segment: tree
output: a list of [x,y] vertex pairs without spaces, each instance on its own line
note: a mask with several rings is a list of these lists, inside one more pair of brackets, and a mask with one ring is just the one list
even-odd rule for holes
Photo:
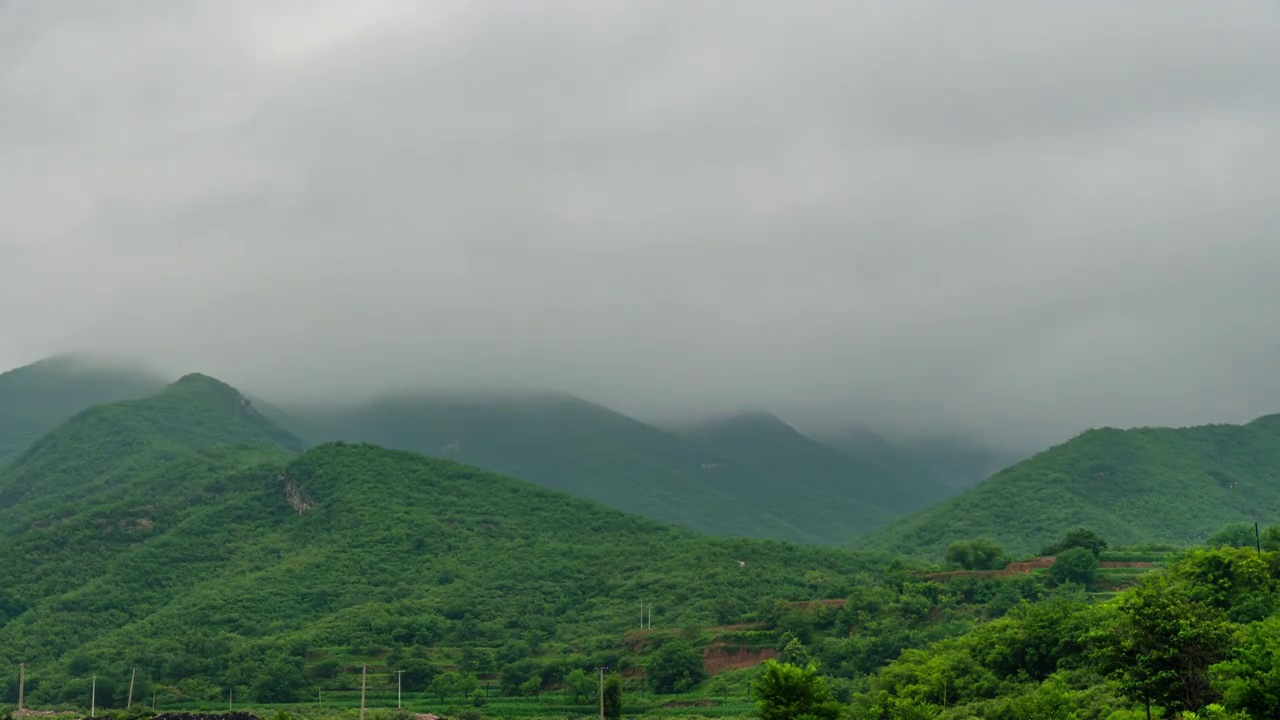
[[1069,532],[1059,541],[1043,548],[1042,555],[1055,556],[1074,548],[1083,548],[1089,550],[1096,558],[1108,546],[1105,540],[1092,531],[1084,528],[1078,528]]
[[429,693],[438,698],[440,702],[444,702],[450,697],[460,694],[467,695],[474,687],[478,687],[478,680],[473,676],[464,676],[456,672],[446,672],[435,677],[429,687]]
[[1259,537],[1255,534],[1255,527],[1253,523],[1241,522],[1225,526],[1211,535],[1207,541],[1208,546],[1216,548],[1225,547],[1233,547],[1244,548],[1255,547]]
[[835,720],[843,714],[843,706],[835,698],[829,686],[813,666],[803,667],[785,664],[770,660],[765,663],[761,672],[753,685],[757,712],[761,720]]
[[455,692],[460,695],[467,697],[473,696],[476,691],[482,691],[478,677],[470,673],[458,674],[455,687]]
[[576,704],[582,704],[593,699],[597,691],[597,682],[581,669],[575,669],[565,676],[565,689],[571,703]]
[[1210,685],[1209,667],[1225,658],[1231,641],[1231,631],[1220,610],[1196,601],[1185,588],[1167,576],[1148,576],[1143,583],[1122,597],[1089,637],[1094,649],[1093,656],[1100,670],[1119,681],[1121,694],[1145,705],[1149,717],[1153,703],[1173,712],[1198,710],[1217,697],[1217,691]]
[[951,565],[967,570],[989,570],[998,569],[1004,565],[1003,558],[1003,548],[990,539],[984,538],[978,538],[970,540],[957,541],[950,544],[946,551],[946,561]]
[[520,694],[524,696],[537,696],[540,692],[544,681],[540,675],[533,675],[519,685]]
[[1280,616],[1244,626],[1237,633],[1229,659],[1212,667],[1210,671],[1214,688],[1220,692],[1228,709],[1246,712],[1249,717],[1270,720],[1280,720]]
[[253,695],[257,701],[269,703],[290,703],[298,701],[307,685],[302,669],[302,662],[300,658],[281,656],[266,665],[257,681],[253,686]]
[[605,678],[603,690],[604,712],[606,720],[618,720],[622,713],[622,679],[617,673],[612,673]]
[[711,681],[708,690],[711,694],[721,696],[722,702],[727,701],[727,696],[730,690],[729,684],[724,675],[716,675]]
[[476,687],[472,692],[470,699],[472,706],[477,708],[482,707],[487,703],[488,697],[485,691],[481,688]]
[[1263,550],[1272,551],[1280,551],[1280,526],[1270,526],[1261,531],[1260,543]]
[[646,680],[654,691],[661,694],[677,693],[687,691],[699,683],[705,676],[701,653],[689,643],[682,641],[668,642],[658,649],[645,666]]
[[792,637],[784,646],[779,654],[778,661],[782,663],[804,667],[811,664],[811,658],[804,644],[797,638]]
[[1049,575],[1054,582],[1060,585],[1068,582],[1088,585],[1095,580],[1099,563],[1097,555],[1090,549],[1083,547],[1073,547],[1058,554],[1054,563],[1049,569]]
[[412,689],[422,689],[429,688],[442,671],[439,667],[425,658],[419,657],[411,657],[402,661],[400,669],[404,671],[401,680],[404,687]]

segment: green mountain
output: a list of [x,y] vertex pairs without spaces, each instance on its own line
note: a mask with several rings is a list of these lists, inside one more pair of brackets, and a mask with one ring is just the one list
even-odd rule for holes
[[753,469],[759,481],[755,486],[739,485],[736,491],[804,527],[820,531],[827,537],[849,539],[849,528],[868,528],[882,525],[897,514],[896,510],[901,504],[897,490],[888,480],[893,476],[855,457],[841,453],[803,435],[771,413],[756,412],[690,425],[677,430],[682,436],[742,466]]
[[190,374],[153,397],[94,407],[41,439],[0,477],[0,664],[28,663],[28,701],[45,704],[85,696],[89,676],[97,674],[100,704],[119,703],[128,669],[138,667],[142,693],[155,686],[176,698],[224,698],[229,688],[261,701],[309,698],[316,681],[309,664],[324,658],[426,652],[431,663],[457,663],[518,678],[556,666],[619,663],[621,633],[634,626],[642,600],[652,603],[655,628],[749,622],[777,601],[840,597],[881,564],[848,551],[758,541],[709,538],[455,462],[365,445],[327,443],[298,455],[299,441],[267,420],[238,391],[210,378]]
[[892,507],[905,512],[922,510],[975,485],[1014,460],[1012,455],[962,437],[945,435],[907,435],[891,440],[867,428],[854,428],[843,432],[818,435],[821,442],[857,460],[880,478],[885,478],[894,491]]
[[138,492],[143,475],[157,483],[176,483],[191,464],[211,463],[198,473],[212,476],[226,469],[213,460],[222,454],[238,458],[259,455],[275,457],[302,449],[301,441],[264,418],[237,390],[205,375],[191,374],[180,379],[160,393],[147,398],[95,406],[76,415],[72,421],[36,441],[0,477],[0,506],[16,506],[14,512],[83,502],[91,499],[97,503]]
[[1215,425],[1185,428],[1093,429],[999,472],[972,489],[870,536],[865,542],[871,547],[939,558],[950,542],[987,535],[1017,554],[1033,553],[1071,528],[1088,527],[1115,545],[1162,543],[1182,545],[1199,542],[1226,524],[1257,519],[1274,523],[1280,504],[1280,416],[1266,416],[1246,425]]
[[850,499],[842,504],[859,510],[812,524],[810,515],[792,512],[795,501],[779,503],[777,475],[596,404],[563,394],[498,394],[489,395],[443,395],[387,399],[351,408],[287,408],[294,430],[313,443],[338,440],[364,442],[455,459],[644,516],[719,535],[759,537],[836,544],[880,521],[880,515]]
[[146,396],[159,391],[166,384],[151,372],[136,365],[80,355],[60,355],[0,374],[0,468],[10,462],[33,442],[77,413],[93,405]]

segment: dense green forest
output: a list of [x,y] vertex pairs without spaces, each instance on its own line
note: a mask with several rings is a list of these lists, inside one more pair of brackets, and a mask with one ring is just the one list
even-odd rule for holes
[[[863,682],[849,709],[853,718],[967,718],[1069,720],[1163,717],[1236,719],[1280,717],[1280,618],[1276,584],[1280,575],[1280,553],[1228,546],[1193,550],[1178,556],[1167,571],[1147,574],[1132,588],[1105,602],[1095,602],[1083,594],[1061,591],[1049,601],[1018,606],[1003,617],[922,649],[908,649]],[[1270,531],[1268,546],[1280,550],[1280,534]]]
[[1114,542],[1129,545],[1148,543],[1196,544],[1227,523],[1257,520],[1274,523],[1280,502],[1280,416],[1267,416],[1245,425],[1214,425],[1184,428],[1095,429],[1003,470],[966,492],[859,540],[858,546],[939,559],[950,542],[987,535],[1015,553],[1029,554],[1070,528],[1089,526]]

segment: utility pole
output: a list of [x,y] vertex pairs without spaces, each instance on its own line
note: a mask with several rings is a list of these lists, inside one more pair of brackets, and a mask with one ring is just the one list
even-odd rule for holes
[[599,701],[599,716],[600,720],[604,720],[604,707],[603,684],[603,670],[608,669],[607,666],[597,667],[599,675],[599,687],[598,691]]
[[649,604],[648,609],[648,628],[651,629],[652,627],[652,604]]
[[24,696],[25,674],[25,663],[20,663],[20,677],[18,701],[18,710],[20,715],[24,707]]
[[361,698],[359,716],[359,720],[364,720],[365,716],[365,704],[367,675],[367,664],[362,664],[362,675]]
[[403,670],[396,671],[397,677],[397,708],[402,709],[401,699],[402,693],[402,678]]
[[96,715],[96,674],[92,676],[91,697],[91,711],[90,716],[92,717]]
[[151,708],[153,712],[155,711],[156,707],[156,700],[157,692],[159,691],[153,690],[153,702]]
[[229,707],[228,705],[229,713],[232,709],[233,703],[233,687],[229,689]]
[[132,699],[136,677],[136,668],[133,668],[132,671],[128,694],[127,706],[126,709],[131,708],[132,703]]

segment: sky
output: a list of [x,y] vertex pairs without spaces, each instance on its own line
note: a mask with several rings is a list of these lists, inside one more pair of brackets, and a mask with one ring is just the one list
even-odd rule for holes
[[962,430],[1019,443],[1047,442],[1089,427],[1241,421],[1280,409],[1280,43],[1276,2],[1071,1],[601,0],[498,1],[273,0],[0,1],[0,369],[72,350],[140,356],[172,373],[200,370],[282,400],[355,397],[398,387],[520,386],[567,390],[649,419],[767,408],[801,424]]

